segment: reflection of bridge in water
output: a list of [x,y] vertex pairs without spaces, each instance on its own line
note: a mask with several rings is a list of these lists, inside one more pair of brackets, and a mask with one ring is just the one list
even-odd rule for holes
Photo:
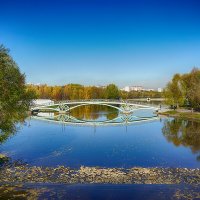
[[[71,125],[101,126],[112,125],[110,126],[117,125],[125,125],[142,122],[146,122],[158,119],[157,115],[153,114],[154,110],[158,111],[159,109],[158,107],[154,107],[146,105],[138,104],[130,102],[121,101],[113,100],[77,100],[75,101],[68,101],[57,103],[58,104],[48,105],[36,106],[32,108],[32,112],[39,112],[39,114],[31,117],[37,119],[44,120],[49,122],[53,122],[66,124]],[[113,119],[109,119],[102,121],[87,120],[81,119],[76,118],[70,114],[70,111],[76,108],[83,106],[87,106],[90,105],[101,105],[111,107],[117,109],[119,112],[118,116]],[[138,116],[134,115],[134,112],[140,110],[151,110],[153,115],[144,117],[145,116]],[[55,112],[59,114],[56,114],[52,113],[48,115],[47,113],[42,115],[40,112],[45,112],[43,111],[50,112]]]
[[136,123],[147,122],[154,121],[159,119],[160,118],[156,115],[150,117],[146,117],[128,116],[129,117],[119,116],[115,118],[116,119],[101,121],[88,121],[75,118],[75,117],[63,114],[59,114],[58,116],[52,117],[33,116],[32,117],[33,119],[37,119],[49,122],[55,123],[59,123],[69,125],[88,126],[111,126],[124,125],[128,125]]

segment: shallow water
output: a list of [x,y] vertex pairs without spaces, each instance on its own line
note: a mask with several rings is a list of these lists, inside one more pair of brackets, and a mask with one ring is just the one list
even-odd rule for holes
[[26,184],[24,185],[16,186],[8,187],[10,186],[0,188],[0,198],[5,199],[27,199],[28,197],[34,199],[62,199],[79,200],[83,199],[87,200],[92,199],[98,200],[102,199],[115,200],[133,199],[142,200],[146,199],[157,200],[166,200],[173,199],[171,200],[190,199],[199,199],[199,192],[198,188],[194,186],[172,185],[140,185],[142,184],[134,185],[125,185],[99,184],[78,184],[74,185],[60,184]]

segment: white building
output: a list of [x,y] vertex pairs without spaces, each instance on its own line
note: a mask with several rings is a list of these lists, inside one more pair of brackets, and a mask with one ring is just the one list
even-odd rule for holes
[[153,89],[144,89],[144,91],[156,91]]
[[126,86],[120,90],[128,92],[133,91],[156,91],[161,92],[164,90],[161,88],[156,89],[158,90],[151,88],[144,88],[141,86]]
[[127,91],[125,92],[135,91],[139,91],[143,90],[143,87],[141,86],[126,86],[121,90]]
[[127,91],[125,92],[130,92],[130,86],[125,86],[122,90]]
[[143,87],[141,86],[131,86],[131,91],[139,91],[143,90]]

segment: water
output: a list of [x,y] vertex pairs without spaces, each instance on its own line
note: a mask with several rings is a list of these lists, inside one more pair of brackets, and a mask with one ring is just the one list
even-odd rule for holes
[[[25,125],[21,125],[15,134],[5,138],[0,145],[0,153],[5,154],[14,161],[20,160],[21,162],[39,166],[54,166],[63,165],[68,167],[77,168],[81,166],[119,167],[129,168],[137,166],[144,167],[175,167],[200,168],[200,123],[196,122],[187,121],[164,118],[159,119],[154,121],[128,124],[122,123],[113,127],[111,123],[106,126],[77,126],[61,122],[57,123],[32,118],[28,118]],[[87,107],[75,109],[69,114],[77,119],[82,119],[88,121],[94,121],[96,122],[115,119],[121,113],[111,108],[85,106]],[[150,111],[138,111],[134,114],[141,117],[150,116]],[[48,118],[55,117],[54,114],[46,114]],[[45,115],[40,113],[40,117]],[[154,115],[151,110],[151,115]]]
[[188,186],[178,185],[142,185],[138,184],[134,185],[121,184],[117,185],[107,184],[77,184],[73,185],[61,184],[26,184],[22,186],[12,186],[12,188],[9,188],[9,193],[1,193],[1,187],[0,190],[0,199],[14,199],[18,197],[17,199],[26,199],[31,196],[36,198],[33,199],[60,199],[81,200],[83,199],[88,200],[92,199],[99,200],[105,199],[110,200],[122,200],[126,199],[130,200],[134,199],[141,200],[147,199],[156,200],[166,200],[173,199],[171,200],[190,199],[199,199],[199,191],[198,187],[192,186],[186,185]]

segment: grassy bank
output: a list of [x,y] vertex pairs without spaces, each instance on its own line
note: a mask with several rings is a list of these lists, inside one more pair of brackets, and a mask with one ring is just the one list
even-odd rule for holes
[[173,111],[175,110],[171,110],[169,111],[168,111],[160,113],[158,114],[165,115],[170,117],[174,117],[183,119],[194,120],[199,120],[200,122],[200,113],[198,112],[192,112],[188,110],[189,111],[183,111],[185,112],[177,110]]
[[0,153],[0,164],[2,164],[10,159],[5,155]]

